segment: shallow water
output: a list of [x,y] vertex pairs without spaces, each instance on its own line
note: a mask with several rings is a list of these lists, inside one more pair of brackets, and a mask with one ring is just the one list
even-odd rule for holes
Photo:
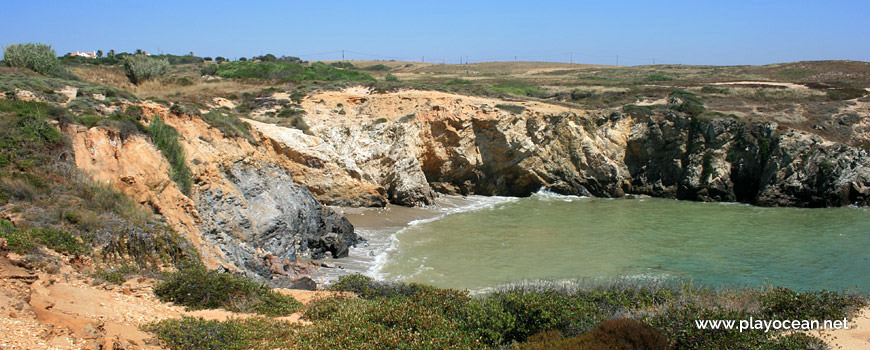
[[561,196],[542,192],[527,198],[486,197],[444,197],[440,206],[421,209],[396,208],[351,212],[349,217],[369,243],[353,251],[351,258],[336,261],[347,268],[341,272],[362,272],[382,279],[421,282],[442,287],[479,289],[524,279],[640,278],[659,279],[679,279],[714,285],[761,285],[767,283],[801,289],[870,288],[870,210],[853,208],[809,209],[787,208],[764,208],[732,203],[700,203],[651,198],[621,200]]

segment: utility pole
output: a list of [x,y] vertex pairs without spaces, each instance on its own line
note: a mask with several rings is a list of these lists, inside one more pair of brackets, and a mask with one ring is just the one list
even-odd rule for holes
[[515,63],[517,60],[517,56],[515,56]]
[[570,63],[573,64],[573,52],[571,52],[570,55]]
[[467,66],[468,62],[468,56],[465,56],[465,63]]
[[346,60],[345,59],[345,55],[344,51],[346,50],[342,49],[342,61]]
[[619,62],[619,57],[617,54],[616,59],[616,65],[618,66],[619,65],[618,60]]

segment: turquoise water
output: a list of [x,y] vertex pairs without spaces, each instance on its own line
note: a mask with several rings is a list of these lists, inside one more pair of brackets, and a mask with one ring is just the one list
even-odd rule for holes
[[478,289],[525,279],[641,278],[690,280],[701,284],[755,286],[768,283],[805,290],[814,289],[870,288],[870,210],[854,208],[811,209],[755,207],[741,204],[702,203],[650,198],[626,200],[569,197],[540,193],[528,198],[493,201],[483,208],[415,222],[389,235],[389,245],[371,263],[369,273],[383,279],[413,281],[444,287]]

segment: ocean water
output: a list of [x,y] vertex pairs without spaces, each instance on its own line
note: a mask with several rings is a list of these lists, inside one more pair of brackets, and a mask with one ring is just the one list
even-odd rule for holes
[[862,208],[803,209],[795,208],[765,208],[733,203],[701,203],[652,198],[630,199],[609,199],[562,196],[543,191],[527,198],[493,197],[442,197],[438,205],[420,209],[398,208],[359,210],[348,215],[368,243],[352,250],[351,257],[334,261],[343,267],[337,274],[360,272],[380,279],[427,283],[435,286],[478,290],[528,279],[675,279],[716,286],[756,286],[770,284],[803,290],[859,288],[870,291],[870,210]]

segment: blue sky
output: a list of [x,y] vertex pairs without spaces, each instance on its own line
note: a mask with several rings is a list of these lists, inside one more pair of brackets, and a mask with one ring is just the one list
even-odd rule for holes
[[466,55],[471,62],[521,60],[550,61],[613,64],[633,65],[659,63],[729,65],[770,63],[830,59],[870,60],[870,1],[593,1],[431,1],[427,2],[405,1],[177,1],[0,1],[0,46],[23,42],[49,43],[60,54],[76,50],[144,51],[183,54],[192,51],[199,56],[249,57],[266,53],[294,56],[309,60],[339,59],[343,49],[348,59],[391,59],[456,63]]

